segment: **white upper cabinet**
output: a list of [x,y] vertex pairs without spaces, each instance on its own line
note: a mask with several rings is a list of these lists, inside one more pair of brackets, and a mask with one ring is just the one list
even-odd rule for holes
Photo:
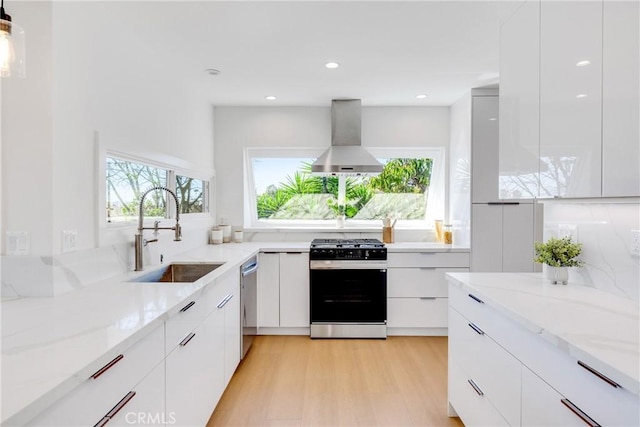
[[603,166],[603,196],[640,196],[640,110],[639,106],[640,80],[640,4],[636,1],[605,1],[603,9],[604,16],[603,23],[604,56],[603,61]]
[[490,202],[499,200],[498,180],[498,96],[472,96],[472,142],[471,147],[473,159],[471,169],[472,203]]
[[640,195],[640,132],[639,83],[640,19],[638,1],[550,1],[528,0],[502,25],[501,38],[500,127],[500,154],[501,198],[556,197],[603,197]]
[[517,198],[533,198],[538,196],[539,120],[539,65],[540,5],[538,1],[531,0],[522,4],[512,17],[502,25],[500,41],[499,147],[500,199]]
[[602,3],[593,1],[575,2],[556,2],[542,1],[540,8],[540,184],[539,196],[544,197],[556,196],[565,197],[589,197],[601,195],[601,132],[602,102]]

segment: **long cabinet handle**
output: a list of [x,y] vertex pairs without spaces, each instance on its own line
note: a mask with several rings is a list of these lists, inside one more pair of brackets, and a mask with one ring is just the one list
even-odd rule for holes
[[179,345],[183,347],[187,345],[191,339],[195,336],[195,333],[192,332],[179,343]]
[[91,377],[92,379],[96,379],[113,366],[125,357],[122,353],[113,359],[100,369],[94,373]]
[[191,301],[180,310],[180,312],[185,312],[189,309],[194,305],[195,305],[195,301]]
[[566,399],[561,399],[561,403],[568,408],[584,422],[591,427],[600,427],[600,424],[599,424],[569,400],[565,398]]
[[234,295],[232,294],[228,294],[217,306],[217,308],[221,309],[222,308],[232,299]]
[[484,301],[477,297],[472,294],[468,294],[469,297],[479,303],[484,303]]
[[617,388],[621,387],[620,385],[606,376],[596,370],[585,363],[579,360],[576,363],[588,371],[615,388]]
[[136,395],[136,391],[130,391],[99,421],[93,427],[101,427],[105,425],[125,406],[126,406],[129,401]]
[[479,396],[483,396],[484,394],[482,390],[477,386],[473,380],[469,379],[468,378],[468,382],[471,386],[476,392]]
[[484,335],[484,332],[478,327],[474,324],[473,323],[469,323],[468,326],[472,328],[474,331],[480,335]]
[[518,205],[521,203],[517,202],[489,202],[486,204],[491,205],[498,205],[502,206],[509,205]]

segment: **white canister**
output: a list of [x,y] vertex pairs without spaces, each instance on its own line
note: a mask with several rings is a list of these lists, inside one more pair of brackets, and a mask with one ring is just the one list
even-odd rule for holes
[[222,244],[223,242],[223,230],[219,228],[215,228],[210,231],[211,242],[213,244]]
[[234,231],[234,240],[236,243],[240,243],[243,242],[243,231],[241,230],[238,230]]
[[220,225],[217,227],[223,231],[223,242],[226,243],[230,242],[231,240],[231,226],[229,225]]

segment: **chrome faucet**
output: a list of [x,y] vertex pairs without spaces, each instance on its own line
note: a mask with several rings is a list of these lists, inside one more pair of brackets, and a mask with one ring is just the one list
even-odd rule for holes
[[[155,234],[157,235],[157,231],[163,229],[174,230],[174,241],[181,241],[181,227],[179,223],[179,204],[176,194],[168,188],[161,186],[156,186],[144,192],[141,198],[139,206],[138,232],[135,236],[135,271],[143,271],[143,247],[152,242],[155,242],[159,239],[145,240],[143,237],[143,230],[155,230]],[[143,218],[143,212],[144,200],[148,193],[157,190],[163,190],[170,194],[174,198],[176,207],[176,223],[174,227],[159,227],[159,221],[154,222],[154,227],[144,227]]]

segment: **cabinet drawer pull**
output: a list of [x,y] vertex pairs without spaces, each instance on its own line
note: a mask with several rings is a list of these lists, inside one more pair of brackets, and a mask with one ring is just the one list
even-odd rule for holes
[[518,205],[521,203],[517,202],[488,202],[487,204],[491,206],[494,205],[498,205],[502,206],[509,205]]
[[217,306],[217,308],[221,309],[222,308],[232,299],[234,295],[232,294],[228,294]]
[[435,300],[438,298],[436,297],[421,297],[418,299],[423,300]]
[[190,333],[189,335],[182,340],[179,344],[179,345],[183,347],[187,345],[190,340],[195,336],[195,333]]
[[480,335],[484,335],[484,332],[478,327],[472,323],[469,323],[468,326],[472,328],[474,331]]
[[577,363],[579,365],[588,371],[615,388],[617,388],[621,387],[619,384],[602,374],[582,361],[578,360]]
[[579,408],[566,398],[565,399],[561,399],[561,403],[565,405],[568,408],[584,422],[591,427],[601,427],[596,421],[591,418]]
[[300,255],[303,253],[301,252],[291,252],[287,251],[286,254],[295,255]]
[[472,294],[468,294],[468,296],[477,302],[482,304],[483,303],[485,302],[483,301],[477,297]]
[[105,372],[125,357],[121,354],[117,356],[103,367],[94,373],[91,377],[92,379],[96,379]]
[[468,382],[471,386],[476,392],[479,396],[483,396],[484,394],[482,390],[477,386],[473,380],[469,379],[468,378]]
[[130,391],[105,415],[105,418],[111,419],[136,395],[136,391]]
[[190,302],[179,311],[181,312],[185,312],[192,307],[195,303],[195,301],[192,301]]

